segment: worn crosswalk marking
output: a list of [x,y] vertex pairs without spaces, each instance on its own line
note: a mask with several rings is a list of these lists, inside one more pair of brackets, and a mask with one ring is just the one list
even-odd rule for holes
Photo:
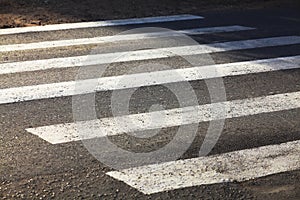
[[107,174],[126,183],[131,186],[146,194],[151,194],[171,190],[195,186],[237,181],[240,182],[273,174],[300,169],[300,158],[299,154],[300,150],[300,141],[296,139],[296,141],[274,145],[265,146],[257,148],[237,151],[213,156],[195,158],[145,166],[109,172]]
[[[300,56],[292,56],[290,57],[285,57],[269,59],[241,62],[204,66],[188,68],[151,72],[127,75],[107,77],[96,79],[92,79],[73,81],[36,85],[11,88],[0,89],[0,104],[10,103],[34,100],[67,96],[104,91],[133,88],[148,86],[185,81],[190,81],[224,77],[227,76],[232,76],[249,74],[293,69],[300,68]],[[83,84],[91,85],[95,86],[84,89],[76,90],[76,85],[85,85]]]
[[41,26],[31,27],[27,27],[8,29],[0,29],[0,35],[16,34],[23,33],[36,32],[53,31],[62,30],[75,29],[88,28],[103,27],[114,26],[131,25],[138,24],[157,23],[166,22],[179,21],[190,20],[203,19],[203,17],[201,16],[189,15],[175,15],[171,16],[161,16],[157,17],[135,18],[127,19],[109,20],[105,21],[89,22],[72,23],[62,24],[57,24]]
[[18,51],[22,50],[39,49],[59,47],[63,47],[80,45],[97,44],[102,44],[112,42],[138,40],[153,38],[160,38],[165,37],[180,36],[181,34],[192,35],[197,35],[214,33],[229,32],[244,31],[249,30],[253,30],[254,28],[235,25],[236,26],[225,26],[217,27],[199,28],[182,30],[171,32],[172,31],[160,32],[128,34],[111,36],[107,36],[88,38],[84,38],[67,40],[47,41],[38,42],[32,43],[14,44],[8,45],[0,45],[0,52]]
[[146,60],[162,58],[168,58],[174,56],[184,56],[202,54],[221,52],[236,50],[253,49],[255,48],[270,47],[296,44],[300,44],[300,36],[283,36],[281,37],[264,38],[256,39],[239,41],[235,41],[220,43],[216,43],[205,45],[198,45],[174,47],[161,48],[157,49],[141,50],[125,52],[117,52],[93,55],[83,56],[69,57],[59,58],[55,58],[40,60],[24,61],[20,62],[4,63],[0,64],[0,74],[4,74],[13,73],[33,71],[42,70],[64,68],[80,66],[94,65],[121,62]]
[[[293,93],[288,93],[240,100],[236,100],[224,102],[195,106],[159,111],[147,113],[129,115],[111,118],[104,118],[97,120],[87,121],[74,123],[60,124],[27,129],[27,131],[53,144],[70,142],[80,140],[119,134],[140,131],[176,126],[223,119],[223,113],[212,113],[213,108],[220,108],[220,110],[224,109],[225,114],[225,118],[232,118],[259,114],[287,110],[300,108],[300,92],[295,92]],[[80,135],[77,126],[84,127],[86,132],[84,135]],[[161,120],[153,124],[151,121],[157,116],[163,116]],[[123,126],[126,124],[135,124],[135,126]],[[122,127],[118,126],[121,121]]]

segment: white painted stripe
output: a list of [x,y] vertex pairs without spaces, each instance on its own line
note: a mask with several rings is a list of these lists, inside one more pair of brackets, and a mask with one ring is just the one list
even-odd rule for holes
[[146,50],[141,50],[125,52],[119,52],[102,54],[81,56],[72,57],[56,58],[40,60],[26,61],[19,62],[5,63],[0,64],[0,74],[16,73],[21,72],[41,70],[82,66],[103,64],[119,62],[136,61],[171,57],[176,55],[179,56],[183,56],[226,51],[248,49],[266,47],[270,47],[283,45],[300,44],[300,36],[287,36],[285,37],[279,37],[267,38],[248,40],[227,42],[221,43],[217,43],[205,45],[198,45],[162,48]]
[[237,181],[240,182],[266,176],[294,170],[300,170],[300,140],[274,145],[265,146],[257,148],[243,150],[212,156],[189,159],[144,166],[117,171],[108,172],[107,174],[119,180],[120,180],[146,194],[151,194],[171,190],[195,186]]
[[[45,140],[53,144],[63,143],[94,138],[99,137],[103,137],[107,135],[115,135],[132,132],[184,125],[221,119],[224,116],[217,113],[212,113],[213,108],[224,108],[225,118],[231,118],[280,111],[298,108],[300,107],[300,92],[296,92],[292,93],[288,93],[240,100],[236,100],[203,105],[193,106],[153,112],[114,117],[112,118],[104,118],[95,120],[73,123],[61,124],[25,129],[29,132],[40,137]],[[78,125],[81,127],[85,127],[85,135],[79,134],[77,130]],[[156,123],[152,123],[152,119],[156,119],[158,116],[162,116],[162,120],[157,120]],[[136,126],[124,126],[124,124],[133,124]]]
[[20,44],[4,45],[0,45],[0,52],[16,51],[21,50],[39,49],[48,48],[60,47],[80,45],[97,44],[112,42],[124,41],[135,40],[140,40],[150,38],[171,37],[176,36],[180,36],[180,34],[194,35],[215,33],[240,31],[251,30],[255,29],[255,28],[240,26],[222,26],[220,27],[216,27],[202,28],[182,30],[176,31],[156,32],[150,33],[132,34],[122,35],[108,36],[89,38],[84,38],[68,40],[46,41],[41,42],[29,43]]
[[170,16],[161,16],[155,17],[135,18],[127,19],[109,20],[105,21],[87,22],[72,23],[60,24],[47,25],[43,26],[29,27],[14,28],[6,29],[0,29],[0,35],[16,34],[20,33],[37,32],[47,31],[66,30],[70,29],[89,28],[102,27],[115,26],[130,25],[139,24],[154,23],[169,22],[176,21],[191,20],[202,19],[204,18],[200,16],[190,15],[174,15]]
[[[122,89],[135,88],[145,86],[149,86],[177,82],[199,80],[229,76],[233,76],[282,70],[286,70],[298,68],[300,67],[300,56],[294,56],[290,57],[285,57],[270,59],[221,64],[196,67],[179,69],[167,70],[125,75],[108,77],[104,77],[96,79],[91,79],[74,81],[27,86],[12,88],[0,89],[0,104],[10,103],[34,100],[67,96],[90,93],[98,91],[105,91]],[[95,85],[95,88],[88,88],[85,90],[75,90],[77,85]]]

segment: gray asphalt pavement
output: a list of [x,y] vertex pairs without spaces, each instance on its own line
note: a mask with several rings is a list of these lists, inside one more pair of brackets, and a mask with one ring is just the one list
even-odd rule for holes
[[[112,166],[108,166],[92,155],[84,142],[78,141],[57,144],[53,144],[25,130],[27,129],[75,122],[72,104],[72,96],[65,96],[7,103],[0,103],[0,194],[0,199],[287,199],[300,200],[300,169],[287,171],[240,182],[232,181],[210,184],[198,185],[150,194],[146,194],[119,180],[113,178],[105,173],[116,170]],[[48,41],[87,38],[114,35],[126,30],[143,27],[161,27],[175,30],[236,25],[256,28],[252,30],[204,34],[190,36],[200,44],[208,46],[214,43],[223,43],[233,41],[256,40],[262,38],[271,38],[287,36],[300,36],[300,16],[298,10],[266,10],[216,12],[202,14],[199,10],[199,16],[206,17],[203,19],[133,25],[63,30],[4,35],[0,35],[0,45],[9,45]],[[300,107],[295,108],[242,116],[225,119],[221,135],[209,156],[300,140]],[[253,73],[246,72],[240,75],[224,76],[222,80],[226,93],[226,101],[232,101],[290,93],[300,92],[300,69],[299,61],[294,69]],[[121,51],[141,50],[160,47],[167,47],[171,44],[181,46],[185,44],[179,37],[171,37],[124,41],[112,43],[92,44],[63,47],[17,51],[0,52],[0,70],[7,63],[69,57],[95,54],[93,50],[96,46],[98,54],[115,53],[117,48]],[[206,80],[181,81],[165,84],[180,91],[186,90],[186,83],[189,83],[197,98],[196,105],[191,96],[181,103],[168,87],[160,85],[143,86],[134,91],[130,99],[129,110],[130,115],[162,109],[152,107],[159,104],[165,109],[176,109],[182,104],[186,106],[206,105],[213,102]],[[299,56],[300,44],[294,41],[294,44],[288,44],[224,51],[217,51],[206,54],[212,63],[200,63],[196,66],[229,63]],[[5,89],[36,85],[74,81],[82,67],[59,68],[15,73],[0,74],[0,102],[3,97]],[[108,136],[118,147],[134,152],[150,152],[161,148],[169,143],[174,137],[179,126],[153,128],[158,134],[149,138],[136,138],[127,134]],[[143,67],[142,72],[158,70],[156,66],[169,66],[173,69],[189,69],[188,63],[180,56],[153,59],[96,65],[100,68],[108,66],[103,76],[107,77],[136,73],[129,71],[135,67],[149,65],[149,67]],[[127,88],[121,90],[99,91],[95,96],[97,118],[116,117],[111,102],[113,94],[122,99],[123,95],[133,91]],[[207,132],[210,121],[201,121],[195,125],[199,128],[194,139],[185,153],[177,159],[182,160],[198,157],[199,150]],[[110,149],[101,149],[103,157],[110,158]],[[188,130],[196,123],[181,125]],[[90,139],[100,145],[102,139]],[[147,134],[147,130],[139,130],[140,134]],[[246,112],[246,108],[237,112],[241,113]],[[98,74],[91,74],[94,79]],[[96,66],[88,66],[91,70]]]

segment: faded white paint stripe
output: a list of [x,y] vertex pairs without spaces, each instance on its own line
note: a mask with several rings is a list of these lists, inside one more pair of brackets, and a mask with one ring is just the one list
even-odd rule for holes
[[190,15],[172,15],[170,16],[159,16],[155,17],[135,18],[127,19],[109,20],[105,21],[87,22],[72,23],[60,24],[49,25],[32,27],[13,28],[7,29],[0,29],[0,35],[17,34],[21,33],[36,32],[50,31],[65,30],[71,29],[88,28],[104,27],[113,26],[131,25],[138,24],[154,23],[169,22],[176,21],[191,20],[202,19],[204,18],[200,16]]
[[171,37],[175,36],[179,36],[182,34],[193,35],[204,34],[215,33],[226,32],[243,31],[248,30],[252,30],[255,28],[240,26],[229,26],[213,27],[203,28],[191,29],[175,31],[158,32],[148,33],[132,34],[122,35],[108,36],[89,38],[84,38],[68,40],[46,41],[41,42],[29,43],[20,44],[4,45],[0,45],[0,52],[17,51],[21,50],[40,49],[47,48],[62,47],[79,45],[98,44],[106,43],[111,42],[125,41],[134,40],[140,40],[150,38]]
[[[48,84],[27,86],[12,88],[0,89],[0,104],[10,103],[34,100],[67,96],[103,91],[133,88],[171,83],[185,81],[190,81],[224,77],[266,72],[282,70],[286,70],[300,68],[300,56],[294,56],[290,57],[285,57],[269,59],[222,64],[178,69],[158,71],[148,72],[143,73],[99,78],[65,82],[53,83]],[[78,90],[79,85],[91,85],[95,88],[90,87]]]
[[240,182],[279,173],[300,169],[300,140],[274,145],[265,146],[257,148],[243,150],[212,156],[189,159],[144,166],[117,171],[108,172],[107,174],[137,189],[145,194],[151,194],[171,190],[195,186],[237,181]]
[[63,68],[81,66],[104,64],[111,63],[120,62],[135,61],[146,60],[171,57],[176,55],[179,56],[184,56],[227,51],[234,50],[252,49],[255,48],[269,47],[285,45],[298,44],[300,43],[300,36],[286,36],[284,37],[279,37],[256,39],[250,40],[236,41],[220,43],[216,43],[204,45],[198,45],[162,48],[146,50],[142,50],[123,52],[107,53],[105,54],[89,55],[72,57],[56,58],[40,60],[26,61],[0,64],[0,74],[16,73],[21,72],[31,71],[52,69],[57,68]]
[[[215,103],[203,105],[193,106],[153,112],[114,117],[74,123],[59,124],[34,128],[28,128],[27,131],[53,144],[63,143],[94,138],[99,137],[103,137],[107,135],[116,135],[125,133],[177,126],[196,123],[222,119],[224,118],[232,118],[259,114],[294,109],[300,107],[300,92],[295,92],[293,93],[289,93],[253,98]],[[77,127],[84,127],[84,135],[79,133]],[[214,108],[220,108],[221,113],[213,113]],[[157,119],[158,115],[163,120],[156,120],[154,124],[151,119]]]

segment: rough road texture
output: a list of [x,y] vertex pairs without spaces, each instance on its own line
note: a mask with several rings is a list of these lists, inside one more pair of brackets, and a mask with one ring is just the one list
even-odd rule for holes
[[245,0],[241,1],[235,0],[208,0],[204,1],[194,0],[162,0],[143,0],[142,3],[138,0],[87,0],[84,1],[80,0],[22,0],[0,0],[0,28],[4,28],[28,26],[35,26],[48,24],[97,20],[109,19],[124,18],[165,15],[184,13],[192,13],[223,9],[240,9],[263,8],[261,7],[269,8],[280,7],[284,5],[291,6],[300,5],[299,1],[295,0],[267,0],[263,1],[259,0]]

